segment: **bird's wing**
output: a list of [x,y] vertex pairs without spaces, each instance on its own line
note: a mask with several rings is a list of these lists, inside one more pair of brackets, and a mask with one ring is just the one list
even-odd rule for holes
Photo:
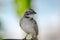
[[19,23],[21,28],[22,25],[21,24],[23,18],[21,18]]
[[36,33],[37,36],[38,34],[38,28],[37,24],[35,20],[33,20],[34,24],[35,22],[34,29]]

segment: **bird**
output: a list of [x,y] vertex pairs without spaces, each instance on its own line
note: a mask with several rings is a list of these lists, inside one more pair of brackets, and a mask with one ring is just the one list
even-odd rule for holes
[[33,9],[29,8],[31,9],[26,10],[23,16],[20,20],[20,24],[19,22],[21,28],[22,28],[23,31],[27,33],[28,34],[26,35],[31,34],[32,37],[31,40],[38,40],[37,35],[38,37],[38,26],[36,20],[35,21],[34,16],[36,13]]

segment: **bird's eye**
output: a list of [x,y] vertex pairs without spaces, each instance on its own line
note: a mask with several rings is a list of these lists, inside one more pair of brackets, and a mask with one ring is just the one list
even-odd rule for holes
[[29,15],[30,12],[25,12],[26,15]]
[[30,14],[25,14],[28,15]]

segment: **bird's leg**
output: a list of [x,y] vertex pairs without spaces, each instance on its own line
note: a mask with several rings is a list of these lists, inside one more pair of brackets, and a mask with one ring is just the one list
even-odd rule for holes
[[36,34],[32,34],[32,36],[31,40],[38,40],[37,35]]
[[27,34],[26,39],[31,40],[32,37],[31,34]]
[[26,37],[29,35],[27,34],[23,40],[26,40]]
[[28,35],[29,34],[27,34],[23,40],[26,40]]
[[24,37],[27,39],[28,35],[28,34]]

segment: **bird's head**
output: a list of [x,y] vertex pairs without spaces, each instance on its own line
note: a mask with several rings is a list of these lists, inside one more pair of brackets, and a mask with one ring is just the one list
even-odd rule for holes
[[33,18],[36,13],[33,9],[29,9],[25,12],[24,16],[28,17]]

